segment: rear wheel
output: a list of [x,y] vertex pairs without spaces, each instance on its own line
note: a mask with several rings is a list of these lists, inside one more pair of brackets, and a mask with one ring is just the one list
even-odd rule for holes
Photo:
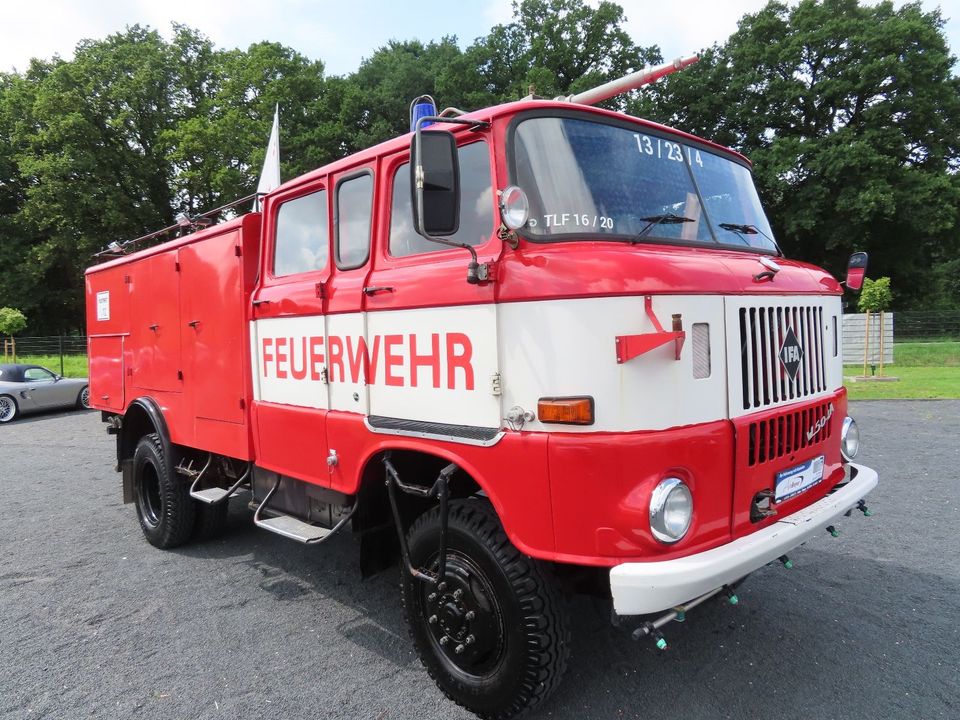
[[85,386],[80,392],[77,399],[77,407],[81,409],[90,409],[89,396],[89,386]]
[[[484,718],[506,720],[540,704],[560,683],[569,655],[569,635],[559,593],[553,579],[538,562],[520,553],[510,542],[492,508],[484,501],[469,500],[450,502],[445,575],[437,585],[416,580],[402,567],[402,595],[405,615],[416,649],[430,675],[449,698]],[[408,541],[413,566],[437,571],[440,525],[438,507],[421,516],[409,530]]]
[[188,540],[193,530],[195,513],[194,502],[190,497],[188,486],[175,477],[164,454],[162,444],[157,434],[150,434],[141,438],[135,450],[133,460],[133,480],[134,498],[137,514],[145,536],[150,543],[159,548],[171,548],[182,544]]
[[0,423],[4,423],[12,421],[16,416],[18,412],[18,407],[16,402],[13,397],[6,395],[0,395]]

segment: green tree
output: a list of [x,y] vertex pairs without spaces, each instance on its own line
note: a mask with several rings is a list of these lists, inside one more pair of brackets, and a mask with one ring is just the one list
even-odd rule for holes
[[755,162],[755,177],[779,238],[788,254],[841,271],[851,248],[870,250],[872,269],[893,278],[901,307],[938,304],[937,285],[928,281],[929,268],[957,256],[960,243],[960,80],[951,73],[954,63],[943,32],[943,18],[938,10],[926,11],[916,1],[896,9],[890,1],[868,6],[855,0],[803,0],[793,8],[777,1],[742,19],[737,30],[725,44],[706,50],[700,63],[652,88],[632,109],[743,150]]
[[530,84],[535,86],[537,94],[550,97],[584,90],[662,60],[657,46],[643,48],[636,45],[622,26],[625,20],[623,9],[617,4],[603,0],[594,8],[580,0],[523,0],[513,3],[513,20],[510,24],[494,26],[486,37],[478,40],[468,51],[468,56],[478,68],[486,90],[500,100],[514,100],[528,94]]
[[27,326],[27,318],[20,310],[8,307],[0,307],[0,335],[12,336],[22,331]]
[[862,312],[884,312],[890,309],[893,299],[893,294],[890,286],[891,282],[889,277],[880,277],[876,281],[866,277],[858,302],[858,309]]

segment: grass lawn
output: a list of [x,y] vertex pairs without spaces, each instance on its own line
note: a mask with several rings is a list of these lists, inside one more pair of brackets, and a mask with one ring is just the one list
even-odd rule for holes
[[[960,342],[911,342],[894,344],[894,365],[884,367],[884,375],[900,378],[898,382],[846,382],[850,399],[960,399]],[[862,365],[851,365],[844,368],[845,377],[862,375]]]
[[[88,368],[87,357],[84,355],[65,355],[64,360],[63,376],[68,377],[88,377]],[[55,373],[60,373],[60,355],[22,356],[18,354],[17,359],[17,363],[41,365]]]

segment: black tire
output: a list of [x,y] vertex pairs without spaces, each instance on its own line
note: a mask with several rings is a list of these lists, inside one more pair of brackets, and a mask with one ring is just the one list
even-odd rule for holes
[[220,503],[215,505],[194,501],[195,506],[195,520],[193,536],[195,540],[206,541],[214,539],[223,533],[226,526],[229,509],[229,498]]
[[90,409],[89,398],[89,386],[84,386],[78,395],[76,403],[77,408],[82,410],[85,409]]
[[[493,509],[483,500],[451,501],[448,520],[447,565],[443,586],[415,579],[401,567],[401,589],[404,613],[416,650],[431,677],[450,699],[485,719],[502,720],[514,717],[542,703],[560,683],[569,658],[569,633],[562,600],[553,577],[536,561],[520,553],[508,539]],[[407,533],[413,566],[437,570],[440,527],[439,508],[434,508],[417,519]]]
[[141,438],[135,450],[133,460],[133,481],[134,499],[138,518],[146,538],[155,547],[166,549],[181,545],[189,539],[194,529],[195,513],[194,501],[189,497],[189,487],[177,478],[164,455],[162,444],[157,434],[150,434]]
[[14,420],[18,413],[19,409],[15,399],[9,395],[0,395],[0,423],[6,423]]

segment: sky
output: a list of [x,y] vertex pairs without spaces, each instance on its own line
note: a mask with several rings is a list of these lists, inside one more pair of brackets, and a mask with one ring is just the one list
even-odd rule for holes
[[[246,47],[264,39],[289,46],[312,59],[323,60],[327,74],[343,75],[356,70],[362,60],[392,39],[434,40],[454,34],[464,48],[494,25],[511,21],[511,0],[460,0],[450,3],[395,0],[275,0],[252,2],[245,0],[45,0],[8,2],[3,2],[0,30],[0,71],[25,70],[31,58],[72,57],[73,49],[81,39],[99,39],[137,23],[158,29],[169,39],[171,22],[182,23],[203,32],[220,48]],[[723,42],[735,29],[739,18],[764,6],[766,0],[619,0],[627,18],[625,28],[638,45],[659,44],[665,59],[691,54],[716,42]],[[960,55],[960,0],[921,0],[925,9],[940,7],[947,20],[946,33],[954,56]]]

